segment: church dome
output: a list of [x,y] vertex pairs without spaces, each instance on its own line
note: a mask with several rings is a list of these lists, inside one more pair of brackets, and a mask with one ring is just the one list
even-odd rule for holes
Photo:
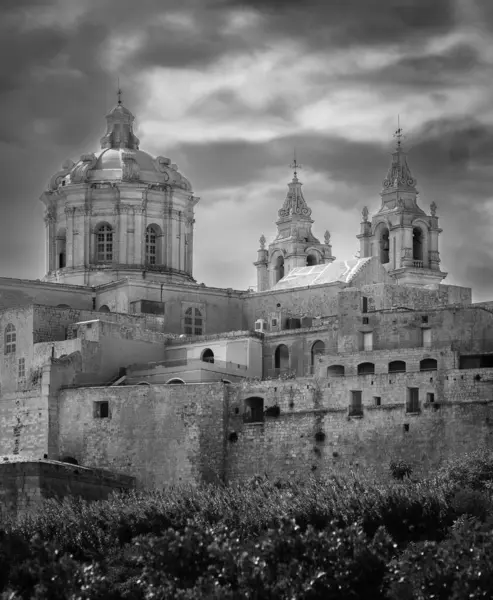
[[162,156],[154,157],[139,149],[139,140],[133,132],[134,115],[119,100],[117,105],[106,115],[107,131],[101,139],[101,150],[96,153],[85,154],[81,156],[78,162],[66,161],[61,170],[50,179],[49,190],[53,191],[61,186],[90,182],[120,181],[161,185],[165,184],[191,192],[191,184],[178,170],[177,165],[172,163],[170,159]]

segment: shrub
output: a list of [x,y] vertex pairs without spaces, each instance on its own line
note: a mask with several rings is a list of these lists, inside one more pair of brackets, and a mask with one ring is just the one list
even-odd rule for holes
[[397,480],[401,480],[405,477],[410,477],[413,469],[410,464],[402,460],[397,461],[390,461],[389,467],[392,477]]

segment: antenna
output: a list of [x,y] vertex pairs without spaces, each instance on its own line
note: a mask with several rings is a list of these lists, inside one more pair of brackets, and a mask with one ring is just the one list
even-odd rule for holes
[[294,155],[293,162],[290,166],[290,168],[294,169],[294,178],[296,181],[297,177],[297,171],[298,169],[302,169],[302,165],[301,165],[297,162],[296,153],[296,147],[294,150]]
[[118,76],[118,88],[117,92],[118,100],[118,104],[121,105],[122,103],[121,97],[122,95],[122,89],[121,91],[119,78]]

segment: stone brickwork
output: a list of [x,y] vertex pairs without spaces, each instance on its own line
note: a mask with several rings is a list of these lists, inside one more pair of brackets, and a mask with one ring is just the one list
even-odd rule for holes
[[[382,398],[382,406],[371,405],[371,398],[364,397],[362,418],[350,417],[348,409],[349,395],[341,394],[342,385],[337,389],[324,387],[323,383],[308,378],[304,380],[262,382],[256,385],[238,386],[231,390],[228,431],[236,433],[236,441],[228,442],[226,480],[244,479],[257,474],[266,474],[271,477],[283,476],[287,477],[312,471],[316,474],[340,473],[352,469],[385,477],[391,459],[404,459],[413,465],[416,474],[424,474],[445,459],[472,450],[482,443],[491,445],[493,430],[493,395],[484,391],[480,400],[475,393],[465,401],[458,401],[459,396],[451,395],[452,400],[444,401],[422,402],[420,411],[411,414],[406,412],[405,398],[398,396]],[[266,416],[263,423],[243,423],[245,400],[252,397],[263,398],[265,407],[279,406],[279,416]],[[430,389],[429,374],[412,373],[407,376],[406,385],[419,386],[421,392]],[[472,390],[471,376],[463,381],[463,388]],[[323,440],[315,435],[323,432]],[[350,388],[353,382],[347,382],[346,387]]]
[[[86,466],[103,468],[135,477],[139,488],[159,489],[168,483],[192,483],[200,481],[221,482],[224,477],[225,412],[227,403],[225,397],[226,386],[220,382],[215,384],[181,385],[130,386],[115,388],[81,388],[61,391],[59,399],[57,456],[70,455]],[[109,418],[97,418],[97,402],[108,402]]]
[[112,492],[134,488],[134,481],[131,477],[60,462],[28,458],[22,459],[4,456],[0,462],[0,515],[20,516],[28,512],[32,512],[40,508],[43,500],[47,498],[62,498],[68,496],[80,497],[86,500],[97,500],[106,499]]

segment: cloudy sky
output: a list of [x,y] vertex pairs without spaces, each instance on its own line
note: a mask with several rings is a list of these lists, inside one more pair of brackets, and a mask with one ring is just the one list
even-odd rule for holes
[[306,199],[313,212],[315,234],[321,239],[326,228],[331,231],[334,256],[343,259],[355,255],[362,206],[376,212],[380,204],[379,192],[389,163],[398,113],[406,136],[407,158],[420,190],[420,204],[425,210],[434,199],[440,216],[442,269],[449,272],[446,282],[474,287],[476,300],[493,299],[493,2],[489,0],[132,0],[0,0],[0,166],[1,172],[0,275],[36,279],[44,274],[44,226],[39,195],[66,158],[76,159],[83,153],[98,150],[106,112],[115,102],[118,76],[124,92],[124,103],[136,115],[136,130],[145,151],[170,157],[190,180],[201,199],[196,211],[195,278],[210,285],[243,289],[256,283],[254,262],[260,235],[273,238],[277,213],[285,197],[294,147],[304,168],[300,174]]

